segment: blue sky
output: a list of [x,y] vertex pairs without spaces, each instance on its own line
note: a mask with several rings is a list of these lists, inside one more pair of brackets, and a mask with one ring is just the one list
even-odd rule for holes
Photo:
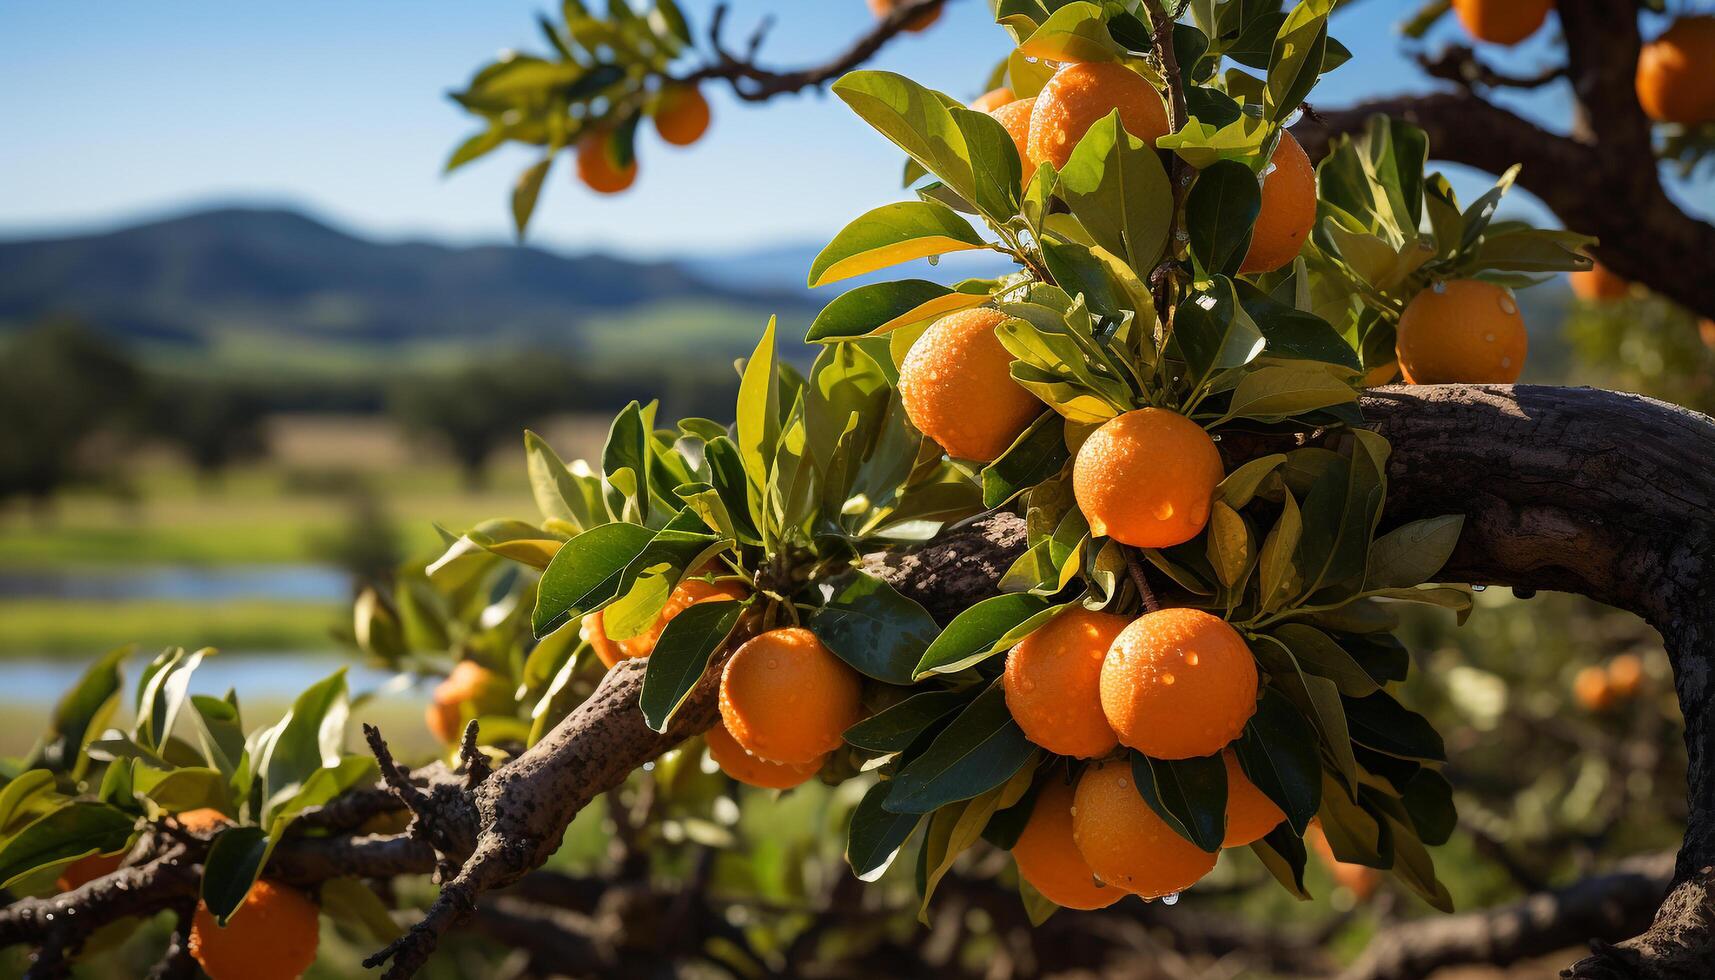
[[[0,234],[101,226],[211,202],[296,204],[355,230],[391,238],[418,235],[461,241],[504,240],[511,233],[505,204],[514,174],[533,158],[522,150],[496,153],[448,178],[439,173],[447,152],[474,127],[444,93],[500,48],[539,48],[533,15],[556,5],[534,0],[425,0],[412,4],[314,0],[271,5],[57,0],[0,4]],[[899,154],[831,98],[811,94],[749,107],[711,87],[716,122],[707,138],[690,151],[669,147],[650,136],[640,145],[642,175],[631,193],[602,199],[575,185],[565,161],[557,164],[531,234],[536,243],[569,250],[611,249],[638,256],[719,252],[825,240],[854,214],[898,197]],[[897,40],[874,62],[966,99],[973,96],[1007,42],[982,0],[952,0],[943,21],[926,34]],[[762,56],[776,64],[814,63],[841,49],[872,22],[862,0],[735,0],[729,23],[736,44],[765,13],[777,20]],[[1313,98],[1329,104],[1426,87],[1390,28],[1406,4],[1368,0],[1337,16],[1334,29],[1357,53]],[[1551,121],[1564,118],[1567,96],[1557,90],[1514,101],[1528,112]],[[1541,38],[1503,57],[1522,72],[1543,64],[1550,54]],[[696,25],[705,24],[713,0],[681,0]],[[1712,211],[1707,184],[1697,204]],[[1450,21],[1434,41],[1455,35]]]

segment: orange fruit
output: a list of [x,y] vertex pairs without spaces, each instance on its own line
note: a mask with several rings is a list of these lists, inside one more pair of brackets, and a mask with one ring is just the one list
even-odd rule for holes
[[1113,640],[1129,622],[1128,618],[1075,606],[1056,615],[1021,641],[1007,656],[1002,686],[1009,711],[1030,741],[1056,754],[1092,759],[1110,753],[1119,742],[1101,711],[1100,677],[1103,660]]
[[1074,787],[1056,774],[1039,790],[1028,820],[1011,851],[1022,877],[1046,897],[1061,907],[1083,910],[1104,909],[1127,895],[1123,889],[1099,882],[1074,841],[1073,826]]
[[1453,0],[1453,8],[1465,30],[1473,37],[1479,40],[1504,45],[1514,45],[1527,38],[1541,28],[1553,6],[1553,0]]
[[1636,696],[1643,681],[1644,673],[1642,661],[1634,654],[1623,654],[1613,658],[1607,666],[1607,684],[1609,689],[1617,699],[1628,700]]
[[703,136],[710,123],[710,108],[706,99],[694,85],[675,85],[664,89],[659,96],[654,121],[658,133],[666,142],[678,146],[689,146]]
[[1099,880],[1149,899],[1179,893],[1197,882],[1216,865],[1216,853],[1205,852],[1173,831],[1140,796],[1131,779],[1130,767],[1121,762],[1087,768],[1077,786],[1072,814],[1074,839],[1077,849]]
[[1624,279],[1616,275],[1599,263],[1594,263],[1591,269],[1571,273],[1569,278],[1571,287],[1575,295],[1582,300],[1594,302],[1624,298],[1628,295],[1630,284]]
[[949,456],[983,462],[998,459],[1041,411],[1044,405],[1009,375],[1012,356],[999,341],[995,329],[1009,317],[990,307],[954,312],[934,322],[916,341],[900,365],[898,389],[909,420],[922,434],[935,441]]
[[1399,376],[1399,366],[1397,361],[1392,361],[1373,367],[1365,374],[1362,383],[1364,387],[1378,387],[1390,384]]
[[1073,466],[1073,494],[1093,533],[1136,547],[1161,548],[1183,543],[1198,535],[1207,523],[1214,489],[1225,476],[1221,457],[1208,433],[1190,419],[1164,408],[1147,408],[1127,412],[1104,423],[1080,446]]
[[1609,682],[1608,673],[1600,666],[1589,666],[1580,670],[1574,677],[1572,690],[1575,700],[1585,709],[1592,712],[1604,712],[1614,704],[1615,692]]
[[435,689],[425,717],[427,727],[440,741],[451,743],[463,736],[464,705],[470,703],[476,716],[501,710],[512,703],[512,689],[504,678],[473,661],[462,659]]
[[1509,384],[1517,381],[1522,371],[1528,345],[1526,329],[1516,301],[1510,291],[1489,283],[1473,280],[1456,280],[1422,290],[1407,306],[1397,325],[1396,352],[1404,379],[1408,384],[1480,383]]
[[[939,20],[942,10],[940,5],[912,17],[904,26],[905,30],[911,32],[922,32]],[[867,0],[868,8],[877,19],[887,17],[901,4],[901,0]]]
[[1705,318],[1699,320],[1698,324],[1699,338],[1707,349],[1715,350],[1715,319]]
[[611,148],[612,134],[606,130],[598,130],[588,133],[579,139],[576,151],[577,176],[591,189],[602,194],[614,194],[625,190],[633,184],[637,174],[637,164],[634,156],[623,170],[615,162]]
[[1715,60],[1715,15],[1681,17],[1658,38],[1641,48],[1636,76],[1636,87],[1639,103],[1650,118],[1658,121],[1694,125],[1715,121],[1715,70],[1710,69]]
[[721,680],[718,706],[726,729],[744,750],[764,760],[789,765],[809,764],[840,745],[844,731],[860,718],[861,682],[857,673],[837,657],[809,630],[792,626],[763,633],[742,644],[725,665]]
[[1241,263],[1240,272],[1246,274],[1268,272],[1280,268],[1294,260],[1314,227],[1317,210],[1317,187],[1315,171],[1306,153],[1290,132],[1282,129],[1281,138],[1272,156],[1261,186],[1261,205],[1248,249]]
[[820,769],[826,756],[821,756],[809,763],[798,765],[773,763],[756,757],[745,751],[722,724],[718,722],[705,735],[710,757],[725,774],[738,781],[754,787],[785,790],[798,786],[814,777]]
[[1131,135],[1153,146],[1155,141],[1168,132],[1168,118],[1163,100],[1151,84],[1136,72],[1118,63],[1073,63],[1058,71],[1039,94],[1031,121],[1029,155],[1032,160],[1052,162],[1057,168],[1064,168],[1075,147],[1091,126],[1118,109],[1122,126]]
[[703,578],[687,577],[674,588],[652,627],[637,636],[616,642],[606,636],[604,620],[600,611],[585,617],[580,636],[589,641],[600,659],[609,669],[622,659],[645,658],[651,654],[668,622],[692,605],[709,601],[723,601],[743,599],[747,594],[743,585],[733,581],[711,582]]
[[1167,608],[1137,618],[1118,635],[1104,660],[1099,683],[1104,714],[1122,743],[1157,759],[1181,759],[1213,755],[1239,736],[1256,709],[1258,675],[1254,658],[1242,637],[1223,620],[1199,609]]
[[980,96],[969,104],[969,109],[992,114],[996,109],[1018,100],[1012,88],[1003,86],[989,91]]
[[1381,878],[1377,870],[1366,866],[1340,861],[1334,854],[1320,826],[1313,821],[1307,830],[1305,840],[1328,868],[1338,886],[1346,888],[1359,900],[1365,900],[1373,894]]
[[232,823],[231,819],[217,809],[205,807],[182,812],[175,815],[175,819],[186,829],[198,833],[206,833],[223,827]]
[[1235,847],[1249,844],[1265,836],[1285,819],[1285,813],[1251,781],[1243,770],[1234,751],[1228,748],[1222,754],[1227,776],[1226,829],[1222,847]]
[[315,960],[319,938],[317,906],[302,891],[265,880],[256,881],[246,899],[225,928],[219,927],[205,903],[199,903],[188,944],[191,954],[212,980],[294,980],[305,972]]
[[103,877],[117,870],[123,862],[125,853],[109,855],[90,855],[75,861],[64,867],[57,878],[56,885],[60,892],[68,892],[98,878]]
[[992,116],[1001,123],[1012,139],[1021,161],[1024,179],[1027,184],[1037,165],[1030,156],[1029,147],[1030,124],[1036,99],[1030,98],[1011,102],[989,111]]

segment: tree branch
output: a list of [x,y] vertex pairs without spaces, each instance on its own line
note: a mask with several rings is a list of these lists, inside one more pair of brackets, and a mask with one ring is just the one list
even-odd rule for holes
[[1715,226],[1685,213],[1665,192],[1652,146],[1649,122],[1636,101],[1633,81],[1640,44],[1634,0],[1562,0],[1557,7],[1567,43],[1567,74],[1577,101],[1569,134],[1554,134],[1488,101],[1470,89],[1379,99],[1340,109],[1318,107],[1292,130],[1313,160],[1322,158],[1332,137],[1361,132],[1371,116],[1381,114],[1402,119],[1426,130],[1433,157],[1500,174],[1515,163],[1523,164],[1518,184],[1542,200],[1568,228],[1600,239],[1594,255],[1617,275],[1640,283],[1700,315],[1715,318],[1715,277],[1685,274],[1685,257],[1715,255]]
[[779,70],[765,68],[754,61],[767,26],[766,21],[748,41],[746,55],[735,55],[724,45],[723,36],[728,7],[724,2],[716,6],[711,17],[708,40],[716,60],[681,80],[686,85],[708,80],[726,80],[740,99],[753,102],[763,102],[775,97],[823,86],[868,61],[886,44],[903,31],[914,18],[940,8],[946,0],[902,0],[891,12],[843,53],[820,65],[797,69]]

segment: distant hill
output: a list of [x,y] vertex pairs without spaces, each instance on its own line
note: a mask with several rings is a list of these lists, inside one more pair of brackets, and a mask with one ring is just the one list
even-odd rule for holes
[[211,357],[302,357],[307,350],[399,356],[411,351],[547,345],[611,357],[630,350],[644,357],[667,350],[731,353],[748,349],[770,314],[804,326],[819,305],[799,290],[755,286],[725,287],[674,262],[634,262],[601,255],[566,256],[530,247],[491,246],[453,247],[425,242],[391,243],[365,239],[291,210],[227,208],[201,211],[106,232],[0,243],[0,326],[15,328],[54,313],[74,314],[149,351]]

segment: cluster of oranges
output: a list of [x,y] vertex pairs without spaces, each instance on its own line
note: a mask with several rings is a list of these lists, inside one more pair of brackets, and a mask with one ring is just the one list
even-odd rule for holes
[[1641,659],[1633,654],[1622,654],[1611,659],[1606,666],[1594,665],[1583,668],[1574,677],[1572,689],[1575,700],[1588,711],[1601,713],[1636,697],[1644,682],[1644,668]]
[[[1707,67],[1715,57],[1715,15],[1679,17],[1664,33],[1641,48],[1635,79],[1637,100],[1647,116],[1655,121],[1691,125],[1715,122],[1715,75]],[[1555,0],[1453,0],[1452,6],[1465,31],[1480,41],[1513,46],[1535,34],[1544,24]]]
[[1230,747],[1256,710],[1259,680],[1254,658],[1238,633],[1222,619],[1193,608],[1164,609],[1133,619],[1075,607],[1061,613],[1026,638],[1008,656],[1002,682],[1008,709],[1029,740],[1056,754],[1099,761],[1085,769],[1075,785],[1055,780],[1039,791],[1028,822],[1013,851],[1022,876],[1047,897],[1066,908],[1103,908],[1129,893],[1151,898],[1178,893],[1212,870],[1217,857],[1179,836],[1140,796],[1125,758],[1111,758],[1121,746],[1167,761],[1222,754],[1228,783],[1225,847],[1243,846],[1263,837],[1286,817],[1247,777]]
[[[315,960],[319,943],[318,908],[310,896],[300,890],[268,879],[256,880],[243,903],[224,928],[219,925],[205,903],[200,901],[192,923],[188,946],[191,954],[211,980],[294,980],[306,971]],[[62,893],[117,870],[124,855],[92,855],[66,866],[57,883]],[[211,807],[177,813],[174,818],[186,831],[202,835],[216,832],[232,822],[226,815]]]
[[[576,144],[576,175],[590,189],[602,194],[616,194],[629,188],[635,181],[638,169],[635,154],[621,167],[618,156],[618,145],[612,129],[597,128],[583,135]],[[701,138],[709,126],[711,116],[709,104],[698,88],[691,85],[673,84],[665,87],[656,95],[651,115],[658,133],[665,142],[677,146],[689,146]]]
[[[988,113],[1001,123],[1012,138],[1027,177],[1043,162],[1064,168],[1078,143],[1094,124],[1117,110],[1121,125],[1129,134],[1152,145],[1170,130],[1164,101],[1154,87],[1136,72],[1118,63],[1073,63],[1062,66],[1034,98],[1018,99],[1008,87],[992,90],[971,103],[971,108]],[[1261,183],[1262,205],[1240,270],[1244,275],[1272,271],[1292,262],[1313,228],[1316,215],[1315,173],[1306,153],[1289,132],[1283,131]]]

